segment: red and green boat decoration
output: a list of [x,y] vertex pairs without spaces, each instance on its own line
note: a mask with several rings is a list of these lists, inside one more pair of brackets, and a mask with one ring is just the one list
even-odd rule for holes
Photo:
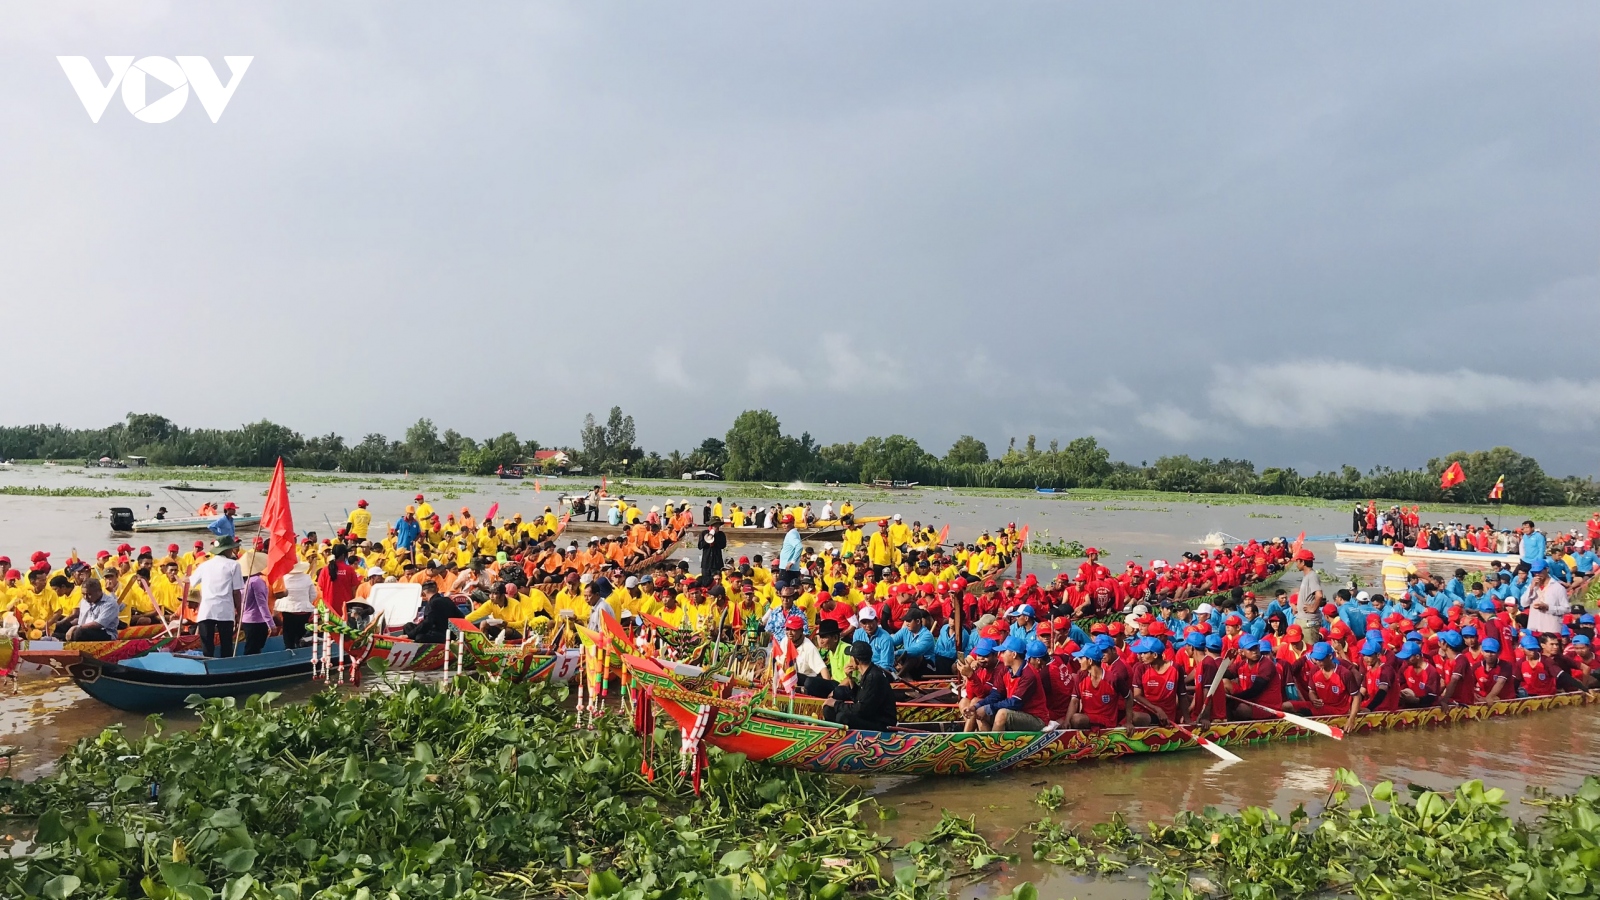
[[[1225,747],[1305,738],[1310,732],[1286,720],[1220,722],[1189,732],[1161,726],[1039,732],[951,732],[903,726],[890,731],[853,730],[812,717],[757,706],[762,694],[721,697],[724,686],[708,675],[681,676],[682,665],[672,669],[645,657],[624,655],[624,664],[639,693],[672,718],[684,733],[699,732],[708,743],[728,752],[742,753],[753,760],[821,773],[883,775],[964,775],[1200,748],[1195,736]],[[1442,709],[1437,707],[1359,714],[1351,725],[1344,716],[1318,718],[1318,722],[1343,729],[1345,735],[1455,725],[1600,702],[1600,692],[1577,692]],[[954,717],[954,705],[943,705],[948,717]]]

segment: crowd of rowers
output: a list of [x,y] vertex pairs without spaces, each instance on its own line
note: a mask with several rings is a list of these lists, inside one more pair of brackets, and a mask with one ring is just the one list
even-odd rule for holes
[[[1566,604],[1564,590],[1538,562],[1524,571],[1500,570],[1465,589],[1461,579],[1409,578],[1411,588],[1394,600],[1342,588],[1320,608],[1306,608],[1298,596],[1279,590],[1264,612],[1253,592],[1234,588],[1220,603],[1135,605],[1122,620],[1081,627],[1070,605],[1053,604],[1046,613],[1027,602],[977,620],[973,644],[953,665],[966,730],[1028,731],[1270,718],[1279,710],[1319,716],[1353,716],[1363,712],[1466,705],[1600,687],[1600,660],[1593,651],[1594,616]],[[896,724],[893,678],[920,675],[922,666],[907,667],[899,649],[892,658],[866,610],[846,649],[833,629],[822,630],[814,652],[802,632],[790,632],[805,692],[829,697],[828,718],[854,728],[882,729]],[[1294,559],[1304,573],[1313,571],[1314,556],[1302,549]]]

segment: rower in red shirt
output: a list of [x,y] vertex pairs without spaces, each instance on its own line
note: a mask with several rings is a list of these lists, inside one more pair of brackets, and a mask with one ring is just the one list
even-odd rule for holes
[[1087,663],[1087,668],[1080,674],[1069,720],[1070,728],[1081,729],[1118,727],[1124,724],[1124,697],[1119,691],[1119,686],[1102,662],[1108,651],[1101,646],[1092,643],[1075,654]]
[[1154,638],[1145,637],[1132,645],[1139,661],[1133,678],[1133,699],[1141,708],[1133,712],[1131,718],[1134,725],[1146,725],[1157,719],[1162,724],[1170,724],[1179,721],[1179,694],[1184,681],[1178,667],[1163,657],[1164,643]]
[[1477,699],[1477,680],[1470,660],[1465,652],[1465,640],[1459,632],[1453,631],[1440,632],[1440,679],[1442,683],[1439,704],[1443,709],[1455,705],[1473,705]]
[[1524,657],[1515,664],[1514,669],[1520,690],[1532,697],[1551,696],[1558,692],[1559,669],[1554,663],[1543,656],[1539,642],[1533,635],[1525,633],[1520,642]]
[[1237,688],[1230,692],[1229,717],[1235,720],[1263,719],[1272,717],[1267,711],[1239,701],[1248,701],[1270,710],[1282,711],[1284,704],[1279,666],[1270,653],[1263,650],[1259,641],[1251,635],[1243,635],[1239,640],[1240,660],[1237,664]]
[[1385,651],[1383,639],[1378,631],[1369,631],[1360,652],[1365,665],[1363,688],[1364,705],[1367,711],[1398,711],[1403,678],[1398,671],[1398,663]]
[[1419,708],[1433,706],[1439,697],[1440,685],[1438,671],[1421,651],[1419,642],[1407,641],[1396,654],[1396,660],[1400,662],[1403,685],[1401,692],[1401,705],[1408,708]]
[[1359,709],[1360,681],[1353,668],[1337,656],[1330,645],[1320,641],[1309,651],[1304,684],[1313,714],[1321,716],[1342,715],[1351,717]]
[[1515,682],[1517,677],[1510,661],[1501,658],[1501,644],[1498,639],[1489,638],[1481,641],[1479,658],[1473,669],[1476,693],[1481,702],[1488,703],[1503,700],[1515,699],[1516,693]]
[[[1193,682],[1190,707],[1190,718],[1203,726],[1215,720],[1227,720],[1227,690],[1221,686],[1211,694],[1211,686],[1223,662],[1221,653],[1222,639],[1220,635],[1212,634],[1205,637],[1205,654],[1200,660]],[[1205,703],[1207,696],[1211,698],[1209,704]]]

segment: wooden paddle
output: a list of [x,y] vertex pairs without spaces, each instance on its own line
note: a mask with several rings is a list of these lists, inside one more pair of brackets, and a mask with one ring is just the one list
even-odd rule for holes
[[1256,709],[1264,711],[1280,719],[1285,720],[1308,731],[1320,734],[1338,740],[1343,740],[1344,730],[1305,717],[1279,710],[1275,710],[1270,707],[1240,698],[1234,697],[1236,701]]
[[1217,671],[1203,701],[1199,704],[1195,713],[1197,723],[1204,714],[1220,689],[1224,680],[1231,661],[1231,656],[1222,656]]
[[[1243,762],[1242,758],[1209,740],[1194,733],[1180,724],[1175,720],[1169,719],[1167,725],[1184,737],[1193,741],[1202,748],[1227,763]],[[1165,716],[1165,712],[1142,698],[1132,697],[1133,701],[1144,707],[1154,714],[1159,712],[1156,721]]]

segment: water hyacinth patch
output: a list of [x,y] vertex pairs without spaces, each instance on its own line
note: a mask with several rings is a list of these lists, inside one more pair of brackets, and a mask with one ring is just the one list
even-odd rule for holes
[[1471,780],[1450,791],[1399,788],[1387,781],[1367,790],[1351,772],[1339,770],[1337,786],[1323,812],[1314,818],[1299,806],[1286,817],[1259,806],[1228,814],[1211,809],[1177,814],[1168,825],[1153,823],[1141,834],[1116,819],[1085,834],[1047,819],[1034,826],[1034,857],[1081,871],[1109,873],[1134,865],[1148,870],[1151,898],[1188,898],[1207,895],[1259,899],[1338,895],[1379,898],[1464,896],[1516,900],[1600,895],[1600,779],[1590,776],[1573,796],[1542,796],[1545,813],[1530,823],[1507,816],[1505,792]]
[[[32,834],[33,844],[22,856],[0,857],[0,897],[310,898],[512,897],[745,898],[867,895],[916,899],[943,894],[944,852],[888,858],[887,842],[863,824],[860,793],[820,777],[745,765],[743,757],[715,752],[700,796],[677,771],[677,737],[663,732],[654,743],[655,782],[640,775],[644,745],[623,716],[602,716],[594,729],[578,728],[561,687],[464,680],[452,692],[409,682],[351,697],[325,691],[303,704],[276,706],[269,697],[204,701],[195,731],[164,731],[155,717],[148,736],[130,737],[116,727],[75,745],[50,776],[28,784],[0,778],[0,808],[12,833]],[[945,841],[966,862],[978,862],[967,842]]]

